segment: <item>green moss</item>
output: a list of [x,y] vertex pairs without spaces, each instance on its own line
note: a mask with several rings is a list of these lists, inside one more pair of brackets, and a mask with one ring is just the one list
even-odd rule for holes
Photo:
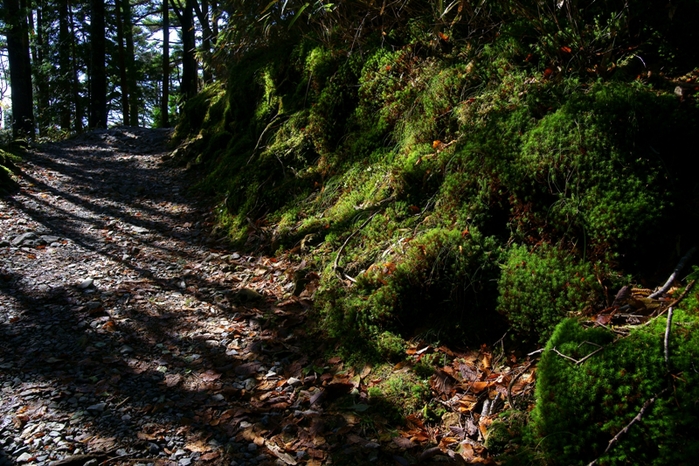
[[[696,329],[699,324],[695,312],[676,311],[672,330],[670,363],[674,375],[667,375],[663,352],[663,337],[665,329],[665,318],[656,319],[651,325],[633,330],[627,338],[615,338],[614,334],[602,328],[583,329],[575,320],[565,320],[556,329],[539,364],[536,391],[537,404],[532,414],[537,444],[549,464],[586,464],[598,457],[601,464],[689,464],[699,451],[696,401],[699,397],[699,379],[692,363],[699,351],[699,339]],[[646,409],[640,421],[636,423],[605,453],[609,441],[634,418],[644,404],[656,396],[656,401]],[[557,353],[579,360],[600,348],[604,348],[581,364],[576,364]]]
[[[177,133],[199,137],[191,144],[202,176],[198,188],[217,196],[220,221],[237,246],[280,253],[293,249],[323,272],[316,300],[322,329],[352,347],[358,343],[374,356],[384,353],[375,340],[386,331],[404,340],[417,336],[435,341],[476,344],[497,339],[505,330],[503,314],[515,330],[515,337],[543,342],[561,319],[588,306],[603,306],[608,299],[604,289],[613,289],[629,276],[650,277],[658,263],[673,262],[678,235],[681,249],[693,234],[686,219],[697,218],[696,159],[687,156],[698,114],[695,104],[679,102],[672,92],[635,81],[588,79],[584,73],[551,70],[550,47],[531,34],[531,25],[517,19],[479,44],[456,40],[436,47],[433,28],[422,18],[414,18],[404,30],[375,36],[371,46],[347,51],[307,37],[274,47],[256,47],[230,66],[231,76],[225,86],[213,85],[196,98]],[[511,13],[497,8],[488,14],[507,15]],[[460,25],[448,28],[458,35]]]
[[498,283],[498,310],[506,316],[511,326],[518,334],[543,341],[547,339],[556,325],[565,317],[594,303],[600,296],[600,289],[590,264],[579,261],[565,252],[543,243],[540,247],[531,250],[524,246],[514,246],[510,249]]

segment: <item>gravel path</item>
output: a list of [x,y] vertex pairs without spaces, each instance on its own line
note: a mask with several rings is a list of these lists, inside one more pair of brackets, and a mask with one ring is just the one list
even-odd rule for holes
[[272,464],[323,463],[329,450],[316,419],[329,417],[321,410],[317,377],[301,370],[310,363],[297,346],[309,300],[292,296],[294,267],[280,259],[247,256],[223,249],[223,241],[210,234],[212,214],[184,197],[187,179],[182,171],[162,165],[167,131],[122,128],[90,133],[69,141],[40,147],[25,157],[19,192],[0,200],[0,464],[175,464]]

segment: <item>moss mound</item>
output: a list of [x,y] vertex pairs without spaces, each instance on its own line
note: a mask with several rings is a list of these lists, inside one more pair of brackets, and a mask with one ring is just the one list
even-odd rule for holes
[[[568,319],[559,324],[549,342],[539,365],[536,392],[537,403],[532,415],[536,447],[548,464],[588,464],[597,458],[597,464],[691,464],[699,453],[698,424],[699,377],[693,362],[699,353],[699,335],[696,330],[699,323],[697,302],[694,298],[692,306],[674,313],[670,343],[670,374],[664,360],[664,338],[666,318],[660,317],[647,326],[634,329],[629,336],[621,338],[604,328],[582,328],[576,320]],[[579,361],[595,351],[599,351],[578,365],[568,357]],[[643,410],[639,421],[631,422]],[[605,451],[617,434],[619,438]]]
[[[332,39],[343,37],[341,24],[321,37],[301,26],[283,40],[262,42],[230,60],[228,82],[209,87],[189,103],[176,135],[189,141],[183,160],[201,170],[199,188],[217,196],[219,219],[231,241],[245,248],[302,256],[322,277],[316,300],[324,329],[355,347],[360,343],[379,356],[387,352],[374,344],[385,331],[403,338],[420,337],[435,341],[476,344],[497,339],[510,324],[517,340],[546,341],[555,325],[569,314],[608,306],[616,289],[631,280],[657,283],[692,244],[691,219],[696,219],[699,187],[694,176],[698,162],[690,155],[699,112],[693,91],[678,97],[670,79],[638,68],[631,49],[619,49],[603,32],[612,27],[630,44],[640,39],[657,66],[672,66],[677,73],[690,71],[685,62],[657,52],[690,32],[661,20],[631,32],[638,25],[620,5],[597,5],[562,16],[545,10],[540,22],[530,21],[528,6],[497,4],[481,16],[460,9],[450,26],[441,15],[437,34],[429,11],[412,4],[414,18],[396,21],[390,34],[373,24],[365,35],[356,29],[357,48],[348,50]],[[460,22],[468,14],[479,32],[467,31]],[[601,29],[574,29],[576,20],[598,25]],[[593,50],[602,42],[610,47],[605,59]],[[301,10],[309,25],[326,21]],[[608,21],[617,6],[620,24]],[[697,73],[691,70],[683,79],[691,81]],[[643,12],[656,8],[641,2]]]

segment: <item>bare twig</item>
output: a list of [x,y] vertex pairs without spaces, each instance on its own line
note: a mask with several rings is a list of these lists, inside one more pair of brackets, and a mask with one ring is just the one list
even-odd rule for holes
[[511,379],[509,384],[507,388],[507,400],[509,405],[512,409],[516,409],[512,395],[512,389],[517,380],[530,368],[534,361],[530,361],[522,370]]
[[697,248],[693,246],[681,259],[672,273],[664,285],[657,291],[648,296],[649,298],[654,299],[662,295],[667,292],[678,275],[684,267],[689,258],[693,255]]
[[665,332],[664,341],[664,355],[666,366],[667,372],[670,373],[669,350],[669,340],[672,320],[673,314],[673,309],[671,306],[668,311],[666,328]]
[[577,365],[581,364],[594,355],[604,349],[604,347],[588,341],[583,341],[578,347],[578,349],[581,345],[586,343],[597,347],[597,349],[582,358],[578,360],[564,354],[559,351],[554,347],[552,350],[553,351],[560,356],[571,361]]
[[[610,440],[604,452],[606,454],[611,448],[614,444],[618,442],[621,437],[627,433],[631,426],[635,423],[640,421],[642,417],[645,412],[656,400],[658,398],[666,392],[667,387],[660,392],[656,395],[646,401],[635,417],[622,429]],[[587,465],[589,466],[593,466],[597,464],[599,457]]]
[[377,210],[362,223],[355,231],[350,234],[339,249],[334,261],[333,266],[333,271],[337,271],[339,260],[344,249],[350,240],[360,231],[377,215],[379,211]]

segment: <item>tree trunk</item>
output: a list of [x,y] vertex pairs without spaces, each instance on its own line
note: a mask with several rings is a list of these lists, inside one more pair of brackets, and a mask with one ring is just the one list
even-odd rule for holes
[[71,80],[70,57],[70,50],[71,38],[69,34],[68,21],[68,0],[58,0],[59,26],[59,45],[58,49],[59,59],[59,72],[56,90],[58,94],[60,126],[62,130],[67,131],[71,129]]
[[202,38],[202,57],[204,58],[203,69],[203,78],[205,83],[213,83],[213,75],[211,69],[211,30],[209,26],[210,17],[209,16],[209,5],[208,0],[202,0],[202,18],[200,18],[200,23],[202,19],[207,24],[201,28],[205,31]]
[[138,111],[139,105],[138,97],[137,74],[135,63],[135,58],[133,34],[133,24],[130,0],[122,0],[121,2],[124,33],[126,44],[126,54],[127,76],[129,91],[129,102],[130,116],[129,125],[135,127],[139,125]]
[[91,8],[91,23],[90,27],[91,49],[90,84],[90,107],[89,126],[92,128],[107,128],[107,85],[105,63],[106,46],[105,41],[105,4],[104,0],[90,0]]
[[12,110],[12,124],[14,137],[26,137],[33,140],[34,133],[33,93],[27,19],[23,8],[21,8],[19,0],[4,0],[3,6],[7,31],[6,35],[7,39],[8,59],[10,71]]
[[69,21],[71,32],[71,47],[72,69],[73,76],[72,77],[72,89],[75,108],[75,112],[74,129],[77,131],[81,131],[83,127],[83,117],[80,90],[80,85],[78,67],[76,48],[76,42],[77,40],[74,28],[74,20],[72,7],[70,2],[68,6],[69,17]]
[[37,110],[35,115],[38,125],[40,136],[46,135],[47,125],[47,119],[46,114],[50,108],[49,97],[48,77],[43,65],[48,55],[48,45],[45,37],[46,33],[46,29],[44,18],[44,1],[39,1],[36,6],[36,30],[32,21],[28,21],[29,27],[29,33],[37,39],[34,42],[31,46],[31,56],[33,64],[33,75],[36,88]]
[[169,15],[168,0],[163,0],[163,10],[162,14],[163,28],[163,57],[162,70],[163,74],[162,87],[161,114],[161,126],[165,128],[170,127],[169,118],[169,91],[170,69],[169,44]]
[[182,10],[180,17],[183,49],[183,56],[182,77],[181,92],[186,100],[192,98],[197,94],[198,68],[195,53],[195,35],[193,15],[194,5],[194,0],[186,0],[186,4]]
[[127,74],[124,45],[124,24],[121,13],[121,9],[118,5],[115,9],[115,14],[117,37],[117,60],[119,72],[121,93],[122,117],[123,126],[129,125],[130,120],[129,113],[129,87],[127,78]]

